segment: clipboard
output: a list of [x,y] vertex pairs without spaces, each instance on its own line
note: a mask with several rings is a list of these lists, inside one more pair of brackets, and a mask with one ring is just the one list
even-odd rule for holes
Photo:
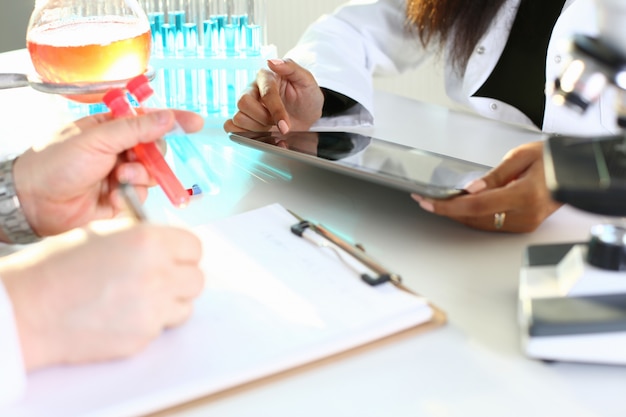
[[128,417],[153,413],[163,415],[191,401],[206,401],[311,367],[323,361],[333,361],[399,338],[414,336],[443,325],[446,321],[445,314],[421,296],[388,282],[374,286],[363,283],[354,271],[328,253],[293,234],[290,229],[297,219],[278,203],[193,228],[203,242],[204,252],[202,265],[207,277],[205,290],[196,303],[194,313],[188,322],[178,328],[166,331],[143,352],[125,360],[80,366],[50,368],[30,375],[26,394],[22,401],[0,411],[0,415],[18,415],[22,417]]
[[311,362],[239,385],[235,387],[200,397],[196,399],[165,409],[149,414],[143,417],[169,417],[173,415],[177,415],[187,410],[192,410],[203,405],[218,401],[253,389],[262,387],[263,385],[301,374],[320,366],[330,365],[337,362],[347,359],[355,355],[363,354],[389,344],[411,337],[417,337],[441,327],[445,325],[447,321],[447,316],[445,312],[436,306],[430,304],[434,312],[433,318],[429,321],[419,325],[400,332],[342,352],[337,353]]

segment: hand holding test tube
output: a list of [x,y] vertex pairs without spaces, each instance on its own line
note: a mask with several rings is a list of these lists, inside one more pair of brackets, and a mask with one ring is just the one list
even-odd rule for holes
[[[200,188],[193,193],[213,194],[216,187],[215,180],[210,177],[211,169],[200,151],[190,139],[179,124],[175,122],[173,129],[165,135],[165,139],[168,145],[183,164],[180,170],[188,172],[191,177],[189,180],[190,184],[185,185],[194,189],[193,184]],[[129,92],[137,101],[142,106],[153,108],[162,108],[166,107],[159,99],[150,85],[148,77],[142,74],[130,80],[127,84],[127,88]]]
[[[150,174],[157,182],[173,205],[177,207],[183,207],[187,205],[190,199],[189,194],[182,185],[169,166],[157,146],[155,142],[138,144],[132,149],[141,163],[143,163]],[[138,113],[131,105],[124,90],[120,89],[113,89],[105,94],[103,101],[111,111],[112,115],[117,118],[122,117],[136,116]]]

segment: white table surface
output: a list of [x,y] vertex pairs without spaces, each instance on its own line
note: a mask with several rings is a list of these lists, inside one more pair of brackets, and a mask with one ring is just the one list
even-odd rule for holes
[[[406,194],[233,145],[220,129],[208,128],[193,137],[201,142],[222,183],[219,194],[203,197],[176,217],[192,225],[276,202],[352,237],[388,266],[401,274],[408,286],[428,297],[448,314],[448,324],[429,333],[404,335],[383,343],[222,394],[161,412],[157,416],[345,416],[625,416],[626,410],[622,397],[626,389],[626,371],[623,367],[560,363],[548,364],[526,358],[522,352],[516,315],[519,271],[524,248],[530,244],[586,240],[590,227],[601,219],[564,206],[532,234],[516,235],[476,231],[423,211]],[[519,144],[541,138],[539,134],[379,91],[376,95],[377,125],[367,133],[386,139],[490,165],[496,164],[507,150]],[[63,99],[25,88],[0,91],[2,154],[19,152],[37,141],[49,138],[50,132],[72,118]],[[0,54],[0,72],[12,72],[29,70],[24,50]],[[167,216],[164,197],[154,193],[149,198],[149,211],[154,216]],[[281,170],[279,175],[263,164]]]

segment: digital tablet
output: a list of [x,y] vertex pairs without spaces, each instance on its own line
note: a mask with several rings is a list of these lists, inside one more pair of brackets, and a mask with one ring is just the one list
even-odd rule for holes
[[285,135],[275,132],[247,132],[231,133],[230,138],[235,142],[271,153],[291,158],[323,168],[405,191],[436,199],[446,199],[463,193],[463,187],[471,181],[484,175],[491,167],[410,147],[355,133],[341,132],[308,132],[290,132]]

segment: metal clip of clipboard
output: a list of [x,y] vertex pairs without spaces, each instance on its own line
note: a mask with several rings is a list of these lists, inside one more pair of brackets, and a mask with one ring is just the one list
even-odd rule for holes
[[[309,229],[316,233],[333,245],[323,245],[334,249],[337,247],[374,272],[378,276],[372,276],[367,273],[360,273],[361,280],[372,286],[375,286],[390,282],[397,287],[404,288],[401,277],[397,274],[390,272],[367,254],[364,250],[347,242],[331,232],[323,226],[319,224],[315,224],[307,220],[302,219],[301,217],[290,211],[291,214],[300,221],[291,227],[291,231],[296,235],[303,238],[307,238],[305,230]],[[307,239],[318,246],[320,244],[311,239]],[[338,254],[342,260],[341,254]]]

